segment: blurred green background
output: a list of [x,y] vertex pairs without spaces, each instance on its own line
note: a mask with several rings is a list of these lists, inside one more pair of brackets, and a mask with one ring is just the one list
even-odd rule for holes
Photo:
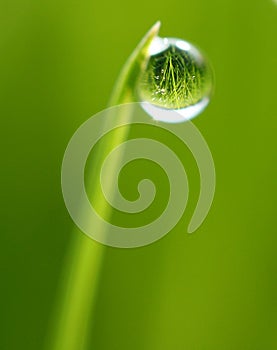
[[[81,240],[91,249],[100,249],[98,244],[76,231],[63,202],[60,185],[60,171],[63,154],[68,141],[78,126],[92,115],[105,108],[120,69],[141,38],[156,20],[162,20],[161,36],[179,37],[195,43],[207,53],[216,73],[216,90],[210,106],[195,122],[209,144],[216,165],[217,185],[215,200],[207,219],[198,231],[191,236],[185,233],[192,210],[191,206],[175,229],[158,242],[146,247],[127,250],[105,247],[96,289],[89,279],[86,286],[88,293],[94,293],[95,304],[87,306],[90,316],[85,343],[77,345],[76,350],[130,349],[135,350],[277,350],[277,296],[276,163],[276,110],[277,4],[270,0],[246,0],[142,1],[136,3],[120,0],[115,2],[93,1],[35,1],[1,0],[0,10],[1,82],[1,211],[0,264],[1,268],[0,305],[1,328],[0,350],[39,350],[51,343],[62,297],[57,297],[66,277],[65,266],[71,263],[72,241]],[[69,350],[65,344],[60,350]]]

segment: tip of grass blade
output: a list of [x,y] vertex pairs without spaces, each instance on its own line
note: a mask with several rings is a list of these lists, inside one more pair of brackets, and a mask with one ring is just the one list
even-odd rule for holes
[[144,68],[149,57],[149,48],[154,38],[158,36],[158,33],[161,25],[161,21],[157,21],[150,29],[142,39],[127,61],[123,68],[115,85],[109,105],[113,105],[131,102],[135,102],[136,98],[134,94],[136,81],[141,72]]
[[157,35],[160,29],[161,25],[161,21],[157,21],[150,29],[147,35],[145,36],[153,36]]
[[147,51],[154,38],[158,36],[159,28],[160,30],[161,22],[159,21],[157,21],[150,29],[143,38],[139,44],[134,52],[135,55],[141,54],[145,55],[149,55]]

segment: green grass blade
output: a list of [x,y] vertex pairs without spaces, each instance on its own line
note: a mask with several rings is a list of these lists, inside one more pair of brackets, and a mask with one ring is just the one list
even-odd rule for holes
[[[93,312],[95,304],[98,287],[98,282],[105,250],[105,246],[96,243],[87,237],[83,235],[75,228],[62,276],[62,280],[59,291],[57,301],[52,320],[53,327],[46,342],[46,350],[80,350],[85,349],[90,321],[93,321]],[[148,62],[148,49],[152,41],[158,33],[161,22],[157,22],[149,31],[145,36],[127,61],[117,81],[109,104],[114,105],[131,102],[135,100],[135,95],[134,93],[137,80],[142,70]],[[113,144],[117,144],[124,141],[128,135],[128,129],[117,131],[109,142],[109,147]],[[108,145],[104,144],[94,159],[95,162],[101,160],[101,155]],[[100,203],[101,210],[105,211],[105,217],[110,209],[104,203]],[[100,202],[97,192],[101,189],[96,189],[94,196],[94,200]],[[131,118],[130,114],[127,118]]]

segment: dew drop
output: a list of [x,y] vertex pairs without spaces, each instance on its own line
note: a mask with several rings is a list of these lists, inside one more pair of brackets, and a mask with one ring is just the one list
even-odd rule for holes
[[[188,120],[196,116],[204,110],[209,102],[213,87],[213,77],[212,70],[207,60],[199,50],[191,44],[183,40],[174,38],[162,38],[156,37],[150,47],[150,58],[145,70],[139,78],[137,94],[142,106],[148,114],[155,119],[173,123]],[[169,112],[174,111],[174,113]]]

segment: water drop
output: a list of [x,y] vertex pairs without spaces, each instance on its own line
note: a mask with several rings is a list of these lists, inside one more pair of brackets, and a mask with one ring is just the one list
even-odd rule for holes
[[174,38],[161,38],[157,37],[152,43],[149,50],[150,58],[145,70],[141,75],[139,80],[137,93],[142,106],[154,119],[166,122],[181,122],[193,118],[204,110],[209,102],[213,86],[213,77],[212,70],[207,60],[199,50],[191,44],[183,40]]

